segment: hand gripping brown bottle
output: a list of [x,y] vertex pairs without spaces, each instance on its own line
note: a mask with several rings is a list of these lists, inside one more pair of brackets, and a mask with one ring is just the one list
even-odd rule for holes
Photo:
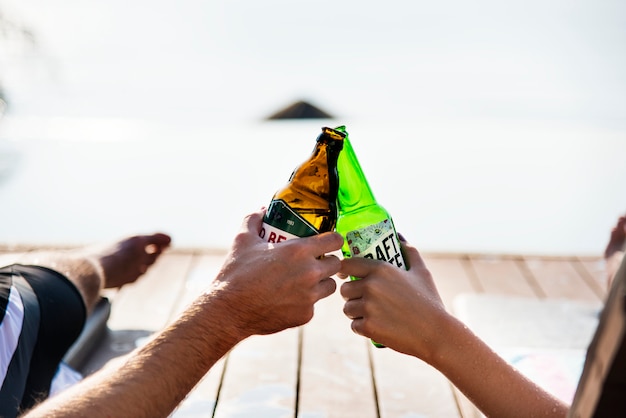
[[275,193],[265,214],[263,226],[259,235],[268,242],[277,243],[291,238],[311,236],[320,233],[334,230],[337,218],[337,205],[338,183],[337,162],[339,154],[343,147],[344,133],[324,126],[321,133],[317,138],[315,147],[310,157],[294,170],[287,184]]

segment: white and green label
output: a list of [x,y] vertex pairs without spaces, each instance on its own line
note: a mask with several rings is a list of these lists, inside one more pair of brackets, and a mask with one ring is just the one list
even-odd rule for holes
[[294,238],[311,236],[319,233],[315,228],[290,207],[283,200],[273,200],[267,209],[260,235],[266,242],[276,243]]
[[358,230],[347,232],[346,237],[349,246],[350,252],[353,257],[362,257],[385,261],[402,268],[407,269],[401,253],[401,248],[391,221],[387,219],[379,223]]

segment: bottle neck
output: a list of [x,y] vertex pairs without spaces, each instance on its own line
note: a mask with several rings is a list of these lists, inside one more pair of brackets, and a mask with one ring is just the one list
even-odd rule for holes
[[328,199],[330,207],[336,212],[337,209],[336,204],[338,193],[339,184],[337,163],[338,165],[338,158],[341,154],[344,143],[344,137],[336,132],[328,131],[329,128],[324,128],[323,133],[318,137],[317,146],[325,146],[327,168],[328,172],[328,180],[330,189]]
[[325,200],[335,211],[338,191],[338,181],[337,164],[338,158],[343,147],[344,134],[340,132],[335,132],[329,128],[323,128],[323,132],[318,137],[314,148],[310,157],[293,171],[289,179],[289,183],[296,188],[307,192]]
[[339,156],[337,165],[339,177],[339,189],[338,193],[339,209],[340,214],[353,211],[359,208],[377,204],[376,200],[365,176],[347,135],[343,142],[343,149]]

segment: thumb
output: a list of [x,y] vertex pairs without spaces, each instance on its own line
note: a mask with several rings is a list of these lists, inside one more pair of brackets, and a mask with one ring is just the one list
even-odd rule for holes
[[409,269],[413,267],[421,269],[426,268],[425,263],[418,250],[418,249],[406,241],[403,235],[398,234],[399,238],[401,242],[402,251],[407,263]]
[[241,232],[252,232],[258,234],[261,228],[263,218],[265,213],[265,209],[259,209],[258,211],[248,214],[244,219],[241,228]]

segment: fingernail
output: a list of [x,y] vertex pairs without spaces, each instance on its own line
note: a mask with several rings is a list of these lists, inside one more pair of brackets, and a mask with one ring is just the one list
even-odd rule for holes
[[399,233],[397,234],[400,241],[406,243],[407,241],[401,233]]

